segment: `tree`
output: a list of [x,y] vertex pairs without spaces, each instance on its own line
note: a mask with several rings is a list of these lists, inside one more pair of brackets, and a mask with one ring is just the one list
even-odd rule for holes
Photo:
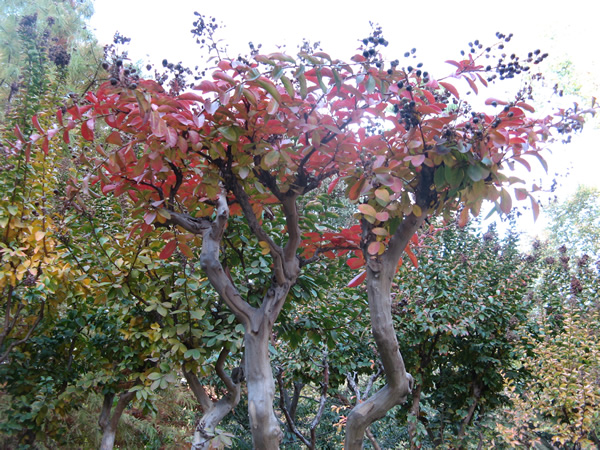
[[441,227],[431,226],[429,231],[422,234],[423,241],[418,251],[419,270],[403,268],[394,291],[393,308],[398,329],[403,330],[399,340],[415,380],[410,410],[399,410],[397,416],[408,420],[408,430],[412,445],[417,447],[424,442],[437,446],[444,445],[460,446],[474,438],[467,433],[483,416],[485,411],[493,411],[508,400],[503,392],[505,379],[521,381],[526,376],[518,361],[525,356],[519,342],[526,329],[527,318],[534,305],[530,296],[525,295],[531,289],[538,270],[535,255],[525,256],[518,251],[518,236],[513,232],[503,239],[498,237],[493,227],[485,233],[476,233],[476,227],[458,228],[455,222]]
[[503,440],[513,446],[543,444],[549,447],[556,445],[564,447],[590,448],[599,445],[600,420],[598,413],[600,402],[600,389],[598,385],[600,354],[598,317],[600,296],[598,290],[600,278],[598,269],[587,255],[577,259],[567,256],[568,250],[562,246],[557,257],[549,256],[545,259],[545,269],[538,283],[536,294],[537,311],[533,318],[531,332],[526,336],[521,345],[528,350],[529,355],[522,363],[532,376],[520,383],[516,380],[507,382],[507,393],[514,405],[501,413],[498,428]]
[[[350,412],[346,427],[346,449],[361,448],[366,428],[408,397],[414,380],[406,371],[394,330],[391,307],[391,284],[402,253],[427,217],[460,211],[459,223],[466,224],[470,214],[477,215],[484,199],[495,201],[497,211],[509,212],[512,202],[507,187],[521,181],[504,173],[507,162],[515,161],[529,167],[525,157],[541,158],[539,143],[550,140],[553,127],[564,133],[582,127],[582,114],[564,110],[556,117],[533,118],[526,88],[509,101],[489,99],[485,109],[477,113],[461,97],[455,86],[442,78],[436,79],[425,70],[384,61],[378,50],[387,42],[377,28],[350,62],[334,60],[328,54],[300,52],[296,58],[280,53],[254,56],[253,61],[220,59],[211,80],[204,80],[195,87],[200,92],[168,93],[154,81],[133,79],[121,60],[114,63],[111,80],[83,100],[56,111],[56,124],[46,129],[36,127],[41,136],[34,141],[19,137],[14,151],[47,151],[46,143],[55,137],[69,143],[73,133],[77,132],[96,149],[85,157],[90,170],[79,186],[71,186],[71,196],[97,184],[104,194],[127,195],[136,224],[131,231],[146,235],[156,227],[173,227],[177,232],[165,232],[161,258],[169,258],[176,249],[192,257],[191,245],[200,248],[200,263],[210,282],[244,328],[245,370],[248,392],[248,407],[254,447],[264,449],[278,448],[281,431],[273,410],[274,382],[268,354],[273,327],[297,278],[319,255],[347,258],[352,267],[367,266],[351,285],[366,279],[372,330],[388,384]],[[256,302],[244,297],[235,284],[245,284],[219,259],[226,226],[239,215],[253,233],[252,244],[263,249],[271,270],[269,280],[261,284],[262,298]],[[357,204],[359,224],[338,233],[314,231],[302,234],[299,200],[328,180],[332,189],[341,179],[347,184],[346,197]],[[501,56],[494,67],[478,63],[489,51],[475,49],[467,59],[451,62],[456,68],[453,77],[466,80],[474,93],[495,79],[512,78],[545,58],[537,53],[507,62]],[[522,200],[530,196],[524,187],[515,188],[515,197]],[[284,222],[272,221],[279,213]],[[511,37],[499,35],[504,44]],[[304,258],[298,253],[305,246]]]
[[[80,30],[85,18],[87,3],[65,11],[62,2],[43,5],[33,2],[5,1],[0,4],[3,13],[1,30],[3,34],[1,58],[5,58],[0,77],[0,90],[7,98],[1,98],[2,114],[0,151],[3,159],[0,175],[2,197],[0,201],[0,225],[2,229],[0,286],[2,311],[2,331],[0,335],[0,361],[5,361],[13,348],[29,339],[44,318],[45,310],[58,304],[62,297],[71,294],[55,291],[61,282],[68,283],[70,268],[61,263],[62,254],[56,250],[57,241],[53,233],[53,193],[60,184],[61,164],[64,160],[62,153],[32,155],[27,152],[13,153],[7,143],[17,136],[32,136],[34,127],[30,117],[48,105],[55,105],[66,92],[70,58],[81,46],[89,46],[95,51],[94,42],[83,38],[79,32],[62,34],[63,18],[76,30]],[[87,87],[91,87],[95,79],[92,75]],[[63,17],[58,11],[66,12]]]
[[550,245],[557,248],[565,244],[575,257],[587,254],[591,257],[600,257],[600,189],[579,185],[574,195],[564,201],[552,203],[544,209],[551,221],[547,227],[549,234],[548,239]]

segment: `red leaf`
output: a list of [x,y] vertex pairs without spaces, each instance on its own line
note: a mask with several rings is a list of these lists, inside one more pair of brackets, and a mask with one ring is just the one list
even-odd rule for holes
[[411,238],[410,240],[414,245],[418,245],[419,244],[418,235],[416,231]]
[[539,204],[536,199],[532,196],[530,195],[531,204],[533,212],[534,217],[534,221],[537,220],[538,216],[539,216],[540,208]]
[[81,118],[81,114],[79,109],[78,106],[75,105],[70,108],[69,108],[67,112],[70,113],[73,118],[80,120]]
[[496,103],[498,105],[507,105],[508,103],[508,102],[501,100],[500,100],[493,98],[488,98],[485,102],[486,105],[491,105],[494,103]]
[[535,108],[532,106],[526,103],[522,102],[517,102],[516,105],[517,106],[530,112],[535,112]]
[[188,92],[180,95],[179,95],[178,99],[180,100],[197,101],[204,101],[204,98],[194,93]]
[[145,223],[149,225],[153,223],[157,215],[157,212],[155,211],[149,211],[144,215],[144,219]]
[[450,92],[458,99],[460,98],[459,94],[455,87],[449,83],[440,81],[439,84],[444,87],[444,88]]
[[14,131],[14,132],[17,137],[21,142],[25,142],[25,140],[20,129],[18,125],[16,125]]
[[465,76],[466,81],[468,82],[471,88],[476,93],[474,94],[478,94],[478,89],[475,82],[471,79],[470,78]]
[[44,134],[44,131],[40,125],[36,114],[32,117],[32,121],[33,123],[35,128],[42,134]]
[[452,60],[445,61],[445,62],[454,66],[458,68],[458,69],[462,69],[463,68],[462,64],[456,61]]
[[347,259],[347,263],[350,268],[355,270],[363,266],[365,262],[363,258],[355,257]]
[[106,138],[106,142],[110,144],[119,145],[119,146],[123,144],[120,134],[118,131],[114,131]]
[[365,181],[365,179],[361,178],[352,186],[348,192],[348,198],[352,201],[357,200],[359,196]]
[[177,246],[177,241],[175,240],[171,240],[171,241],[167,243],[159,255],[160,260],[161,259],[168,259],[172,254]]
[[48,154],[49,150],[49,142],[47,137],[45,137],[43,142],[42,145],[42,149],[46,155]]
[[405,248],[405,252],[411,261],[414,267],[417,268],[418,268],[418,261],[415,255],[412,251],[409,246],[406,246]]
[[94,136],[93,132],[89,127],[87,121],[82,123],[81,129],[83,138],[88,141],[92,141],[94,140]]
[[528,194],[527,190],[523,188],[515,188],[515,196],[518,201],[521,201],[527,198]]
[[367,273],[366,271],[362,271],[361,273],[356,276],[349,282],[347,286],[350,287],[356,287],[360,285],[365,280]]
[[340,179],[340,177],[337,177],[329,184],[328,191],[327,191],[330,196],[338,183]]
[[192,259],[194,256],[192,251],[187,244],[183,243],[179,243],[178,246],[181,252],[188,258]]
[[375,255],[379,254],[381,249],[383,245],[382,242],[376,241],[370,243],[367,249],[367,252],[371,255]]
[[168,146],[172,148],[176,146],[177,144],[177,139],[178,135],[176,130],[170,127],[166,127],[166,141]]

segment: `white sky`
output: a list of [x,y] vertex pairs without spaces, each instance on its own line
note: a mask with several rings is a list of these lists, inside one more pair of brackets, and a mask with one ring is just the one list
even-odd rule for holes
[[[495,32],[515,35],[505,51],[520,54],[537,49],[550,53],[549,64],[570,60],[580,78],[595,80],[596,89],[600,84],[600,35],[597,30],[597,14],[589,0],[478,0],[432,0],[428,1],[380,0],[367,1],[305,0],[292,2],[269,0],[211,0],[95,0],[95,14],[90,23],[101,43],[109,43],[116,30],[132,39],[128,52],[134,61],[150,61],[159,66],[164,57],[171,62],[183,61],[188,67],[196,65],[200,50],[194,43],[190,32],[195,11],[214,17],[226,27],[217,33],[229,47],[229,56],[248,53],[248,42],[261,43],[264,53],[276,52],[278,45],[286,44],[288,53],[293,55],[303,38],[321,42],[323,49],[335,58],[346,59],[354,54],[359,40],[369,35],[371,21],[382,26],[385,38],[390,42],[385,54],[391,59],[402,59],[402,53],[417,47],[417,62],[422,61],[435,78],[451,73],[452,66],[438,64],[447,59],[459,59],[461,49],[467,49],[467,43],[479,39],[484,45],[496,43]],[[550,172],[564,173],[571,166],[569,177],[561,180],[563,186],[558,195],[563,197],[573,192],[579,183],[600,186],[600,130],[590,127],[580,136],[575,136],[573,144],[566,147],[555,146],[550,160]],[[494,95],[480,94],[483,98]]]

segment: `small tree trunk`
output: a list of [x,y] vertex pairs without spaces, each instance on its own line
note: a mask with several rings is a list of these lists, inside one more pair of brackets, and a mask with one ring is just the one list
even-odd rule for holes
[[135,395],[135,392],[124,392],[119,395],[119,399],[111,417],[112,404],[115,394],[113,393],[104,394],[104,400],[102,409],[99,420],[99,425],[102,432],[102,439],[100,447],[100,450],[113,450],[118,423],[125,409]]
[[279,449],[279,443],[283,435],[273,409],[273,403],[275,391],[274,381],[270,362],[268,345],[271,337],[272,327],[266,320],[262,320],[258,329],[247,330],[245,336],[245,372],[248,391],[248,408],[253,444],[253,449],[272,450]]
[[225,361],[229,352],[227,349],[223,349],[220,354],[215,367],[217,374],[227,387],[228,391],[222,398],[215,402],[210,399],[197,377],[195,373],[189,372],[183,367],[183,373],[191,389],[201,406],[203,411],[203,415],[196,425],[194,432],[191,450],[207,450],[213,447],[211,441],[215,435],[215,429],[222,419],[236,407],[240,400],[242,375],[240,375],[241,368],[234,370],[235,375],[230,376],[225,373],[224,368]]
[[416,430],[420,407],[420,400],[422,388],[419,384],[413,393],[413,399],[410,414],[413,418],[409,420],[408,427],[408,432],[411,449],[416,448],[415,444]]

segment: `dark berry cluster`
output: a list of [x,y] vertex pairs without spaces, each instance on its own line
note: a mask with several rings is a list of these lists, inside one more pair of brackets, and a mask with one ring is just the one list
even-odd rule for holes
[[213,38],[215,32],[219,27],[214,17],[207,17],[195,11],[194,14],[197,18],[193,23],[193,27],[191,32],[195,39],[197,44],[202,48],[208,45],[209,50],[217,46]]
[[62,45],[58,44],[51,47],[48,51],[48,58],[59,68],[63,68],[69,66],[71,56],[67,50]]
[[380,46],[386,47],[389,43],[384,37],[380,26],[376,26],[371,22],[372,31],[370,36],[361,40],[362,55],[368,60],[372,61],[378,68],[383,68],[383,63],[378,48]]
[[[407,132],[408,131],[419,124],[419,116],[416,110],[416,103],[414,100],[410,100],[404,97],[401,101],[401,105],[397,104],[394,105],[394,113],[399,114],[399,118],[398,123],[403,124]],[[408,85],[407,89],[411,87]]]

